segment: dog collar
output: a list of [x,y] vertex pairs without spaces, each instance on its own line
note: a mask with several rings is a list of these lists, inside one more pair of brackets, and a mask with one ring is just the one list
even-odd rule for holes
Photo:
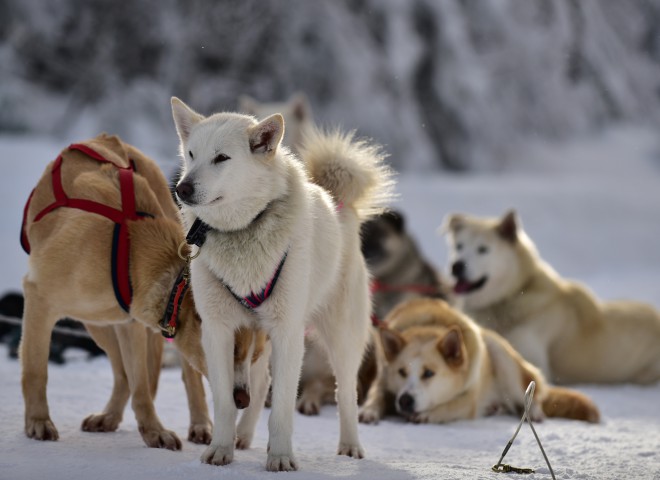
[[189,287],[189,267],[187,264],[179,274],[170,293],[169,299],[162,319],[160,323],[161,333],[165,338],[170,339],[175,337],[179,323],[179,317],[180,307],[186,292]]
[[[198,217],[197,217],[193,223],[186,236],[186,242],[190,245],[195,245],[198,247],[202,247],[206,240],[208,232],[215,229],[204,222]],[[268,203],[265,208],[256,215],[250,222],[248,226],[261,218],[272,204]]]
[[205,243],[207,233],[213,228],[207,224],[197,217],[193,223],[186,236],[186,243],[200,247]]

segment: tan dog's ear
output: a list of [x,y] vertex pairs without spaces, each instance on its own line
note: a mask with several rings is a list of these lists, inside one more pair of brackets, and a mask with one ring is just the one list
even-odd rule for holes
[[388,362],[393,361],[403,349],[405,347],[406,343],[405,339],[397,332],[382,326],[379,331],[381,342],[385,356]]
[[438,341],[437,346],[438,350],[449,366],[458,366],[462,364],[464,359],[463,356],[463,339],[462,334],[459,328],[455,326],[452,326],[441,340]]
[[507,211],[500,221],[496,228],[499,235],[506,240],[512,243],[516,242],[518,235],[519,222],[518,220],[516,211],[512,209]]
[[204,117],[193,110],[177,97],[172,97],[171,100],[172,112],[175,125],[177,132],[182,143],[186,143],[193,127],[198,123],[204,119]]
[[465,216],[461,214],[450,214],[445,216],[439,229],[440,234],[446,234],[451,232],[455,232],[461,229],[465,222]]
[[252,97],[248,95],[240,95],[238,101],[238,110],[243,113],[248,115],[252,115],[256,116],[258,107],[258,102]]
[[275,152],[281,141],[284,134],[284,120],[281,114],[274,114],[248,129],[249,140],[249,144],[251,152],[257,154],[264,154],[271,156]]
[[294,118],[299,121],[302,122],[306,120],[311,120],[311,109],[306,95],[302,92],[298,92],[292,96],[289,100],[289,104],[293,113]]

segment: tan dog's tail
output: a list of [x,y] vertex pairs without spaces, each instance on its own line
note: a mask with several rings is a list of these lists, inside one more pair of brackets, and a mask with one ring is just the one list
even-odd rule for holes
[[575,390],[553,386],[548,386],[542,404],[543,412],[549,417],[558,417],[586,421],[592,423],[598,423],[600,419],[600,413],[597,407],[591,399],[585,395]]
[[353,207],[361,220],[381,212],[393,199],[394,173],[384,162],[385,156],[380,147],[365,140],[355,140],[354,132],[346,133],[338,131],[327,132],[314,128],[306,133],[300,153],[312,181],[327,190],[334,198],[337,204]]

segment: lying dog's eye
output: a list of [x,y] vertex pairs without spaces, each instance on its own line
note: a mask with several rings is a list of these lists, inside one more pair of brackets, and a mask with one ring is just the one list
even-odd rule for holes
[[190,151],[188,153],[190,158],[192,159],[194,158],[193,155],[192,151],[188,150]]
[[435,372],[427,368],[425,368],[421,376],[422,379],[427,379],[433,377],[435,374]]
[[480,254],[484,254],[488,252],[488,247],[484,245],[482,245],[478,247],[477,252]]
[[408,377],[407,376],[407,373],[405,369],[404,368],[400,368],[398,371],[399,375],[404,378]]
[[213,164],[217,164],[225,161],[230,159],[230,157],[226,155],[221,153],[222,154],[218,154],[213,160]]
[[463,248],[463,244],[461,243],[457,243],[455,247],[457,251],[461,251]]

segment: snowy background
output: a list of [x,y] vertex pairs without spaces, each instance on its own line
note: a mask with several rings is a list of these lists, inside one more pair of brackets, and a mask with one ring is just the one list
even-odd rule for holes
[[[495,216],[514,206],[544,257],[563,275],[586,282],[601,298],[634,298],[660,305],[660,2],[648,0],[553,0],[432,1],[416,0],[290,1],[260,0],[212,2],[77,0],[3,0],[0,5],[0,179],[0,246],[4,254],[0,276],[0,293],[18,289],[28,262],[17,241],[24,202],[45,166],[63,146],[103,131],[120,134],[156,159],[168,175],[176,167],[176,138],[169,112],[169,97],[176,94],[203,112],[235,108],[237,95],[248,93],[262,101],[281,100],[301,89],[308,94],[317,122],[355,128],[385,144],[399,172],[399,203],[424,254],[440,269],[446,266],[446,249],[436,230],[445,214],[458,211]],[[78,430],[83,417],[102,408],[111,390],[111,370],[105,358],[88,361],[81,352],[71,351],[66,366],[49,365],[49,403],[61,441],[41,443],[24,438],[19,366],[0,349],[0,479],[269,478],[265,471],[266,415],[261,419],[252,450],[237,453],[235,463],[223,469],[200,464],[201,447],[185,442],[183,452],[151,450],[143,446],[130,408],[116,434],[90,434]],[[359,429],[368,457],[360,462],[334,456],[337,439],[336,408],[328,406],[317,419],[295,415],[294,446],[302,471],[279,476],[301,478],[457,479],[504,478],[489,471],[518,423],[512,417],[498,417],[445,425],[408,425],[394,419]],[[660,387],[623,386],[579,386],[600,406],[604,421],[599,426],[559,420],[546,421],[537,428],[558,478],[603,479],[660,479]],[[156,404],[162,423],[186,438],[187,408],[179,370],[164,370]],[[539,469],[530,479],[549,478],[549,473],[526,425],[508,456],[509,463]]]

